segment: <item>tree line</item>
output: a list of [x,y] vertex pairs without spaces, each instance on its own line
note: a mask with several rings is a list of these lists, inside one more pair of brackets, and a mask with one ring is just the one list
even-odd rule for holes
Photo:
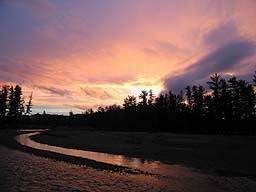
[[3,85],[0,89],[0,124],[12,124],[20,120],[25,116],[31,114],[32,102],[32,92],[29,98],[27,104],[23,96],[22,87],[18,85],[15,86],[11,85]]
[[233,77],[226,79],[222,77],[217,73],[211,76],[208,82],[206,82],[207,88],[200,85],[195,85],[187,86],[178,93],[175,93],[171,91],[163,93],[157,96],[150,89],[149,91],[143,90],[139,96],[128,95],[124,100],[123,105],[112,105],[105,107],[100,107],[96,110],[90,109],[81,114],[73,114],[71,111],[69,116],[59,115],[39,114],[31,115],[32,99],[32,92],[26,103],[24,99],[21,86],[17,85],[15,86],[5,85],[0,88],[0,123],[10,124],[17,123],[37,125],[79,127],[92,127],[98,129],[124,131],[163,131],[193,133],[222,133],[255,134],[256,132],[254,125],[256,118],[256,71],[252,79],[252,83]]
[[152,91],[143,90],[138,97],[131,95],[127,96],[124,100],[123,106],[117,105],[112,105],[105,107],[100,107],[96,110],[91,109],[87,110],[82,114],[74,114],[71,112],[69,116],[48,115],[46,114],[41,115],[37,114],[34,118],[35,122],[45,123],[49,125],[86,126],[107,130],[128,131],[163,131],[193,133],[222,133],[255,134],[256,132],[254,125],[256,118],[256,71],[251,83],[236,77],[232,77],[228,79],[223,78],[217,73],[211,76],[207,83],[208,87],[206,89],[201,85],[194,85],[186,87],[178,93],[171,92],[163,93],[158,96],[154,95]]

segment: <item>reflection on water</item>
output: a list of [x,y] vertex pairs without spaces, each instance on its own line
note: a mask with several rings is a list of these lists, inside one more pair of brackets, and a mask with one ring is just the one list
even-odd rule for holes
[[139,174],[131,175],[127,173],[122,173],[107,171],[102,171],[86,167],[82,167],[60,161],[53,161],[53,160],[6,148],[0,146],[0,152],[1,156],[0,161],[0,192],[11,192],[18,191],[29,192],[27,191],[36,192],[54,191],[69,192],[74,191],[78,192],[80,191],[87,192],[91,191],[100,192],[132,192],[130,191],[142,192],[197,192],[201,191],[222,192],[230,191],[235,192],[243,191],[250,192],[255,192],[256,187],[255,183],[245,178],[225,178],[207,175],[203,175],[199,173],[187,171],[186,174],[178,167],[173,166],[173,174],[169,177],[158,177],[149,175]]
[[5,148],[0,145],[0,152],[1,156],[0,161],[0,192],[13,192],[17,191],[29,192],[27,191],[36,192],[54,191],[69,192],[74,191],[78,192],[80,191],[87,192],[91,191],[100,192],[127,192],[131,191],[142,192],[148,191],[152,192],[167,191],[168,188],[178,188],[170,185],[169,181],[159,180],[158,178],[146,175],[130,175],[126,173],[122,173],[107,171],[101,171],[87,167],[82,167],[60,161],[56,161],[22,152]]
[[50,129],[19,129],[16,131],[23,132],[38,132],[47,131]]
[[244,191],[249,192],[254,192],[256,187],[256,182],[245,177],[225,177],[199,172],[182,166],[174,165],[165,165],[158,162],[142,162],[137,158],[129,159],[122,156],[68,149],[41,144],[33,141],[28,137],[39,134],[39,132],[20,135],[16,137],[17,141],[24,145],[38,149],[56,152],[80,157],[97,159],[99,161],[119,165],[124,165],[142,169],[148,168],[152,171],[160,170],[161,174],[154,175],[142,174],[132,174],[109,171],[102,171],[88,167],[82,167],[60,161],[54,161],[50,159],[37,156],[10,149],[0,146],[0,191],[35,191],[39,192],[50,191],[103,191],[114,192],[143,191],[158,192],[162,191],[183,192],[196,192],[200,191],[223,192],[229,191],[236,192]]
[[[162,177],[158,175],[132,174],[107,171],[102,171],[88,167],[82,167],[60,161],[54,161],[50,159],[37,156],[6,148],[0,146],[0,191],[34,191],[38,192],[53,191],[95,191],[118,192],[125,192],[132,191],[143,192],[147,191],[154,192],[166,191],[179,192],[196,192],[200,191],[223,192],[227,191],[238,192],[243,191],[250,192],[254,192],[256,187],[256,182],[244,177],[235,178],[212,175],[195,171],[181,166],[173,165],[166,166],[162,164],[154,162],[152,163],[146,162],[143,164],[139,159],[128,160],[123,157],[107,156],[114,161],[117,159],[117,163],[129,163],[133,166],[151,167],[151,169],[164,170],[167,177]],[[57,150],[61,149],[59,152],[63,152],[61,148],[58,148],[37,143],[28,138],[29,136],[40,133],[30,133],[17,136],[17,140],[24,145],[31,146],[43,150]],[[106,157],[106,154],[95,157]],[[77,156],[77,153],[72,154]]]
[[122,155],[117,155],[105,153],[88,151],[83,150],[71,149],[43,144],[34,141],[29,137],[40,134],[39,130],[37,132],[22,134],[17,136],[16,139],[19,143],[25,146],[45,151],[48,151],[66,155],[94,160],[100,162],[114,165],[121,166],[138,169],[145,171],[150,171],[153,173],[157,173],[161,172],[162,173],[168,166],[156,161],[147,161],[137,158],[129,158]]

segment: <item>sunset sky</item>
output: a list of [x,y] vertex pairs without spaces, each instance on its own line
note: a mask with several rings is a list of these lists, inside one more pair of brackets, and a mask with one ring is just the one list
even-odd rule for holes
[[206,81],[209,75],[215,72],[219,72],[225,76],[236,75],[249,80],[256,69],[256,0],[71,0],[0,0],[0,84],[9,83],[21,84],[23,88],[26,99],[33,90],[34,103],[33,112],[42,112],[63,114],[70,111],[79,112],[91,107],[96,108],[100,105],[119,104],[123,103],[123,98],[129,94],[136,95],[143,89],[152,89],[155,94],[168,89],[178,90],[183,88],[188,84],[198,84]]

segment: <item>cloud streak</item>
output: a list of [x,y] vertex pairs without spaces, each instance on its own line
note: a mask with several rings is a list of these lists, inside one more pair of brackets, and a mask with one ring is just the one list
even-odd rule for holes
[[81,89],[83,92],[85,96],[89,97],[103,99],[101,100],[113,99],[113,96],[105,90],[103,90],[99,88],[83,87],[81,87]]
[[[182,89],[188,85],[200,83],[207,78],[212,74],[216,72],[221,73],[227,72],[235,69],[240,64],[247,59],[252,57],[256,52],[256,45],[254,41],[249,39],[245,38],[239,36],[235,27],[229,23],[228,25],[222,25],[218,28],[209,33],[204,37],[204,41],[207,45],[206,47],[211,50],[210,46],[216,48],[214,49],[194,63],[189,64],[189,65],[184,71],[184,72],[178,75],[173,75],[165,79],[165,88],[177,91]],[[223,38],[226,36],[228,38]]]
[[72,1],[66,0],[0,0],[0,83],[20,83],[28,94],[33,91],[35,104],[42,106],[58,105],[64,107],[79,105],[83,106],[103,105],[123,102],[123,98],[128,94],[138,95],[142,89],[152,89],[160,92],[164,83],[166,88],[179,89],[187,84],[199,83],[210,74],[214,72],[233,72],[237,75],[244,75],[255,68],[255,47],[256,34],[255,23],[252,18],[256,17],[256,7],[255,0],[206,0],[202,1],[194,0],[174,0],[170,1],[162,0],[111,0],[111,2],[104,0],[87,1],[83,0]]
[[62,96],[71,96],[72,94],[71,92],[65,89],[55,88],[57,87],[51,87],[39,85],[37,85],[33,86],[48,93],[52,94],[53,95],[60,96],[64,97]]

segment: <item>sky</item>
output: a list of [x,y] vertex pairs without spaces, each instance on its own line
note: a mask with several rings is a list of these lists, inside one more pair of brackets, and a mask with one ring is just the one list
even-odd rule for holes
[[121,104],[127,95],[138,95],[142,89],[148,90],[152,89],[156,95],[165,90],[179,91],[189,84],[203,84],[212,73],[217,72],[225,76],[230,76],[234,75],[249,80],[256,69],[256,4],[255,0],[72,0],[0,0],[0,84],[22,84],[25,100],[33,91],[33,113],[45,111],[49,113],[66,114],[71,110],[76,113],[81,112],[89,108],[95,108],[112,104]]

